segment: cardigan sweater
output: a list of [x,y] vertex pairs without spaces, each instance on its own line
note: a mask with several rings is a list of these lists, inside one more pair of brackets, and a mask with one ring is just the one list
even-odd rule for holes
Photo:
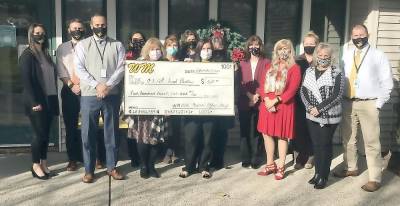
[[[344,90],[345,82],[343,73],[335,66],[330,67],[322,73],[318,74],[318,72],[315,67],[311,67],[306,70],[300,93],[303,102],[307,111],[306,118],[312,121],[320,123],[322,127],[325,124],[335,124],[339,123],[341,119],[342,109],[342,104],[341,106]],[[308,112],[314,107],[316,107],[320,114],[315,117]]]

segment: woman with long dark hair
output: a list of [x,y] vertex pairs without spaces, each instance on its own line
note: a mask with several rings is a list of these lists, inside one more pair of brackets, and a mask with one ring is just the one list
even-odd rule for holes
[[257,130],[258,114],[258,107],[261,101],[259,91],[260,85],[260,81],[262,77],[261,73],[266,69],[266,65],[271,62],[265,58],[264,46],[260,37],[254,35],[249,37],[246,43],[245,50],[245,60],[240,62],[239,79],[238,109],[240,125],[240,135],[241,133],[240,146],[242,163],[242,167],[255,169],[258,168],[257,154],[261,135]]
[[49,178],[50,174],[50,171],[47,165],[47,154],[49,139],[50,128],[53,119],[59,112],[56,82],[56,75],[55,66],[48,52],[49,44],[46,30],[43,24],[33,23],[28,30],[28,38],[29,46],[22,54],[19,61],[19,66],[21,70],[23,85],[24,89],[23,94],[24,100],[25,114],[29,117],[34,134],[31,144],[32,158],[33,163],[31,170],[33,177],[44,180]]

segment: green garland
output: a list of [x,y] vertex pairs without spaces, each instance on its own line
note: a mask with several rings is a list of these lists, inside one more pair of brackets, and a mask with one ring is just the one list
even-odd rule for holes
[[224,39],[226,42],[227,50],[229,57],[231,54],[233,49],[236,48],[244,48],[244,46],[246,39],[239,33],[232,30],[231,28],[227,27],[225,23],[214,20],[209,20],[209,22],[202,28],[196,30],[197,33],[200,39],[205,39],[211,37],[213,32],[214,28],[219,27],[224,33]]

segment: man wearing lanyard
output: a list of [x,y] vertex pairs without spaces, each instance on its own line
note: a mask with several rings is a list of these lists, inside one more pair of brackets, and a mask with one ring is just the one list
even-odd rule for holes
[[368,44],[368,29],[363,25],[355,25],[352,30],[352,41],[356,48],[349,50],[343,54],[344,69],[346,78],[346,90],[343,107],[343,122],[342,127],[344,154],[344,162],[346,167],[343,171],[334,172],[334,176],[339,177],[356,176],[359,174],[357,164],[358,157],[357,150],[357,132],[358,124],[360,125],[363,136],[369,177],[369,181],[361,187],[364,191],[372,192],[378,190],[380,186],[382,166],[383,161],[381,155],[379,113],[381,108],[389,99],[393,84],[391,68],[388,59],[384,53],[374,48]]
[[94,181],[94,172],[96,153],[96,138],[100,111],[102,112],[104,120],[104,140],[106,151],[106,158],[107,174],[117,180],[121,180],[125,178],[116,170],[119,142],[118,132],[120,97],[120,93],[119,84],[124,74],[124,64],[125,50],[121,42],[117,41],[106,36],[107,30],[107,25],[106,18],[102,15],[97,14],[91,17],[91,27],[93,35],[79,42],[75,48],[76,56],[75,54],[76,73],[80,79],[81,91],[82,137],[84,163],[85,167],[85,174],[82,179],[83,182],[90,183]]
[[61,91],[63,117],[66,131],[66,144],[69,161],[67,168],[67,171],[75,171],[77,168],[77,163],[78,161],[82,162],[81,141],[80,135],[78,131],[78,122],[80,106],[80,83],[75,71],[74,57],[75,55],[75,46],[84,36],[84,27],[82,21],[78,19],[73,19],[69,21],[68,28],[68,33],[71,37],[71,40],[64,43],[59,46],[56,53],[57,64],[57,72],[59,77],[63,83],[63,87]]

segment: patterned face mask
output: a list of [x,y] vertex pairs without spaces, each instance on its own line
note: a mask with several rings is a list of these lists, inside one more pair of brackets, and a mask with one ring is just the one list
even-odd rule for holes
[[151,50],[149,53],[149,57],[151,61],[155,61],[159,60],[162,56],[162,54],[161,50],[157,49],[158,50]]
[[289,57],[289,51],[284,49],[280,50],[278,50],[278,55],[281,60],[287,60]]
[[144,39],[134,39],[130,42],[130,46],[132,47],[132,50],[136,51],[140,51],[144,45],[145,44]]
[[250,49],[249,47],[249,52],[254,56],[259,56],[260,54],[260,48],[252,47]]
[[318,65],[325,68],[326,67],[330,65],[331,63],[331,58],[321,59],[322,58],[317,58],[317,65]]

